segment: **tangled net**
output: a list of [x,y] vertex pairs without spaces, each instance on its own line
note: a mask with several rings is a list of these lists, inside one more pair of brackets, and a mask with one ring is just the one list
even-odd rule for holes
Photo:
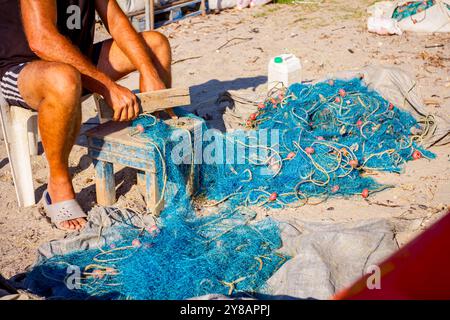
[[[397,7],[392,14],[392,18],[398,21],[408,18],[417,14],[418,13],[424,12],[428,9],[436,4],[436,0],[425,0],[421,1],[413,1],[407,2]],[[447,9],[450,10],[450,6],[447,4],[445,4]],[[419,21],[413,20],[414,23],[421,22]],[[426,17],[426,13],[423,18],[424,20]]]
[[[192,162],[182,165],[174,164],[169,155],[178,143],[171,138],[175,130],[150,115],[142,115],[134,124],[156,151],[160,188],[167,202],[157,226],[136,226],[125,223],[116,229],[120,239],[108,242],[98,249],[81,250],[61,256],[55,256],[36,265],[27,278],[28,287],[34,292],[52,297],[116,299],[182,299],[211,293],[230,294],[264,292],[267,279],[289,258],[277,252],[282,244],[277,223],[269,218],[255,222],[256,213],[250,207],[261,206],[272,208],[297,207],[319,203],[331,196],[348,196],[358,194],[365,198],[385,188],[369,176],[372,171],[400,172],[405,161],[435,156],[419,146],[422,136],[410,132],[420,124],[409,114],[396,107],[363,85],[359,78],[348,81],[331,80],[313,85],[294,84],[289,89],[271,93],[247,121],[245,130],[238,130],[224,134],[216,131],[201,146],[202,155],[208,154],[213,161],[206,161],[200,165],[200,183],[198,195],[209,200],[211,207],[216,207],[217,213],[209,216],[197,216],[190,197],[186,195],[185,175],[194,164],[195,153],[188,155]],[[79,266],[82,270],[79,289],[71,290],[66,287],[68,266]],[[430,120],[426,118],[422,129],[425,136]]]

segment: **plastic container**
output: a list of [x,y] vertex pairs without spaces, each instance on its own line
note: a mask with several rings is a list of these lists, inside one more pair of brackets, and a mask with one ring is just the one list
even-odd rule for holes
[[300,59],[293,54],[283,54],[278,56],[271,59],[269,63],[268,70],[268,90],[271,91],[274,87],[278,88],[287,87],[293,83],[297,83],[302,81],[302,68],[301,64]]

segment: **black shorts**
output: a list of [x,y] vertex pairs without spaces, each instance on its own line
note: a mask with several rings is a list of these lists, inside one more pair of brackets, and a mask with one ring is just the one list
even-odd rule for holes
[[[21,64],[10,67],[1,80],[0,81],[1,92],[7,103],[11,105],[18,106],[28,109],[32,109],[25,101],[20,92],[17,84],[18,78],[21,72],[28,63],[21,63]],[[103,42],[99,42],[94,45],[91,60],[94,65],[97,65],[99,60]]]

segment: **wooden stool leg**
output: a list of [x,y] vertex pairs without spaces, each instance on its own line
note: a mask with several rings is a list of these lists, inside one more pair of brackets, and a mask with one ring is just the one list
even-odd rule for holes
[[96,160],[95,159],[94,164],[96,172],[96,186],[97,204],[104,206],[109,206],[113,205],[116,201],[115,182],[114,175],[113,164],[108,162]]
[[164,205],[163,201],[158,205],[160,198],[160,194],[158,185],[157,181],[157,177],[156,173],[151,172],[137,171],[137,181],[139,188],[145,199],[146,205],[147,205],[147,209],[158,217]]
[[206,1],[204,0],[202,0],[201,3],[200,8],[202,17],[203,16],[207,15],[206,14]]

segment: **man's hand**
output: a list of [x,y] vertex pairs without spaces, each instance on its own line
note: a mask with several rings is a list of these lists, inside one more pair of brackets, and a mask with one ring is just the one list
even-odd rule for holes
[[102,95],[109,106],[113,109],[114,113],[113,120],[122,122],[126,121],[130,121],[134,119],[138,116],[140,111],[138,102],[136,96],[128,89],[115,83],[113,83]]

